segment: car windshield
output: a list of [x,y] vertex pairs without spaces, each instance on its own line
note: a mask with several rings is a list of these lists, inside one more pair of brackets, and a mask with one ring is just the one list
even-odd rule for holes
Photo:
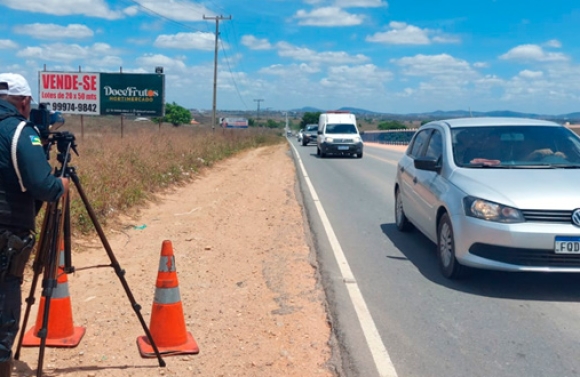
[[329,134],[355,134],[357,133],[357,129],[355,125],[353,124],[328,124],[326,128],[326,133]]
[[307,126],[306,131],[317,131],[318,127],[317,125],[313,126]]
[[451,130],[452,139],[453,157],[456,165],[460,167],[477,168],[580,168],[580,137],[566,127],[546,126],[500,126],[498,127],[475,127],[455,128]]

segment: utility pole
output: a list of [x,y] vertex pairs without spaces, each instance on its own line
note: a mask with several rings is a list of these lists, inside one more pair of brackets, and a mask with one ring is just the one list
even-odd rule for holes
[[260,102],[264,101],[264,99],[254,99],[255,102],[257,102],[257,121],[259,121],[260,107]]
[[216,113],[217,79],[218,46],[219,30],[219,20],[231,20],[231,15],[226,18],[222,16],[210,17],[206,17],[204,14],[203,19],[208,20],[215,20],[216,22],[215,42],[214,65],[213,97],[213,101],[212,124],[212,131],[215,131],[216,117]]

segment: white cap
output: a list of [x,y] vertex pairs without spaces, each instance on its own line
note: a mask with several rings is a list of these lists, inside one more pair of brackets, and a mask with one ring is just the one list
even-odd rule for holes
[[26,79],[22,75],[13,73],[0,73],[0,95],[21,96],[28,96],[32,97],[32,93],[29,85]]

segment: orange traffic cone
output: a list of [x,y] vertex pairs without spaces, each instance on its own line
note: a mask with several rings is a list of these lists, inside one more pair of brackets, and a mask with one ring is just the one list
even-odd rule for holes
[[[157,281],[149,328],[152,338],[160,353],[166,355],[193,354],[199,353],[199,348],[194,338],[186,329],[185,322],[178,284],[175,262],[171,241],[165,240],[162,245]],[[137,337],[137,345],[141,354],[144,358],[157,356],[147,336]]]
[[[84,327],[74,327],[73,323],[71,303],[68,286],[67,274],[64,271],[64,244],[62,241],[58,252],[59,264],[57,272],[57,285],[53,292],[50,303],[46,340],[45,345],[56,347],[74,347],[78,345],[86,330]],[[42,329],[45,305],[46,299],[42,296],[40,302],[35,326],[24,335],[22,345],[25,346],[39,346],[41,342],[38,332]]]

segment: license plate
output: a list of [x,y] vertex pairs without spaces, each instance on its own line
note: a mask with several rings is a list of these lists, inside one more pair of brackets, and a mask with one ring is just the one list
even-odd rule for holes
[[347,150],[350,148],[347,146],[338,146],[338,150]]
[[580,237],[573,237],[557,236],[555,239],[555,243],[554,250],[556,254],[580,254]]

